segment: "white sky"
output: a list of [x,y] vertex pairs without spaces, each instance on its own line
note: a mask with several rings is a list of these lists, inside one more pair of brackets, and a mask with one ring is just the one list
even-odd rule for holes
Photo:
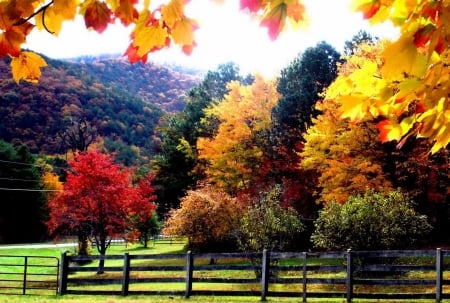
[[[149,61],[177,63],[206,70],[214,70],[218,64],[232,61],[238,64],[243,72],[259,72],[267,76],[272,76],[288,65],[298,54],[308,47],[314,46],[321,41],[326,41],[335,47],[338,51],[342,51],[345,41],[349,40],[361,29],[371,32],[374,36],[391,38],[395,36],[395,32],[388,26],[371,27],[359,14],[352,12],[349,7],[350,0],[304,0],[309,18],[309,26],[303,29],[281,33],[277,40],[271,41],[268,36],[266,29],[259,26],[258,22],[243,12],[239,11],[239,0],[234,0],[217,1],[205,0],[192,0],[186,7],[188,16],[197,19],[201,27],[195,33],[196,40],[198,45],[191,56],[184,55],[175,45],[171,49],[149,54]],[[28,43],[25,47],[53,58],[70,58],[82,55],[91,55],[116,53],[123,54],[129,44],[129,33],[132,28],[126,28],[121,25],[111,26],[102,34],[85,30],[84,23],[81,19],[76,22],[68,22],[64,24],[63,29],[57,38],[46,32],[33,31],[27,39]]]

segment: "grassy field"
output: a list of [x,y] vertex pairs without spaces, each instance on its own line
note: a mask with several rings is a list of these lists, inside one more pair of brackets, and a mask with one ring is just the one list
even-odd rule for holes
[[[129,296],[125,297],[117,296],[103,296],[99,295],[93,296],[71,295],[58,296],[54,295],[0,295],[0,303],[6,302],[11,303],[19,302],[22,303],[44,303],[48,302],[67,303],[76,303],[87,302],[94,303],[98,302],[107,303],[139,303],[148,302],[163,303],[174,302],[205,303],[209,302],[218,303],[252,303],[260,302],[260,297],[218,297],[210,296],[206,297],[200,296],[196,296],[186,299],[180,296]],[[176,253],[185,253],[185,244],[155,244],[151,243],[148,248],[144,248],[137,244],[129,245],[117,245],[110,248],[107,253],[110,255],[116,254],[121,255],[127,252],[131,254],[153,254]],[[44,248],[15,248],[9,249],[1,248],[0,255],[32,256],[60,257],[62,253],[68,250],[73,252],[76,247],[53,247]],[[419,302],[434,302],[434,300],[365,300],[355,299],[351,302],[383,302],[390,303],[397,302],[402,303]],[[301,294],[298,298],[282,298],[268,297],[267,302],[277,302],[281,303],[302,302]],[[344,298],[330,299],[312,299],[308,298],[308,302],[316,303],[329,302],[345,302]],[[96,254],[95,248],[91,254]],[[164,288],[164,283],[159,287]],[[450,300],[442,301],[443,302],[450,302]]]

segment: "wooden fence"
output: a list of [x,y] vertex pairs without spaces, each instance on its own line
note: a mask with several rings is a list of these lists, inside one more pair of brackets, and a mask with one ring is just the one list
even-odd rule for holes
[[[438,249],[433,250],[381,251],[355,251],[320,253],[302,252],[283,252],[195,254],[190,252],[185,254],[145,255],[105,255],[105,274],[96,275],[97,265],[92,263],[83,266],[77,264],[101,260],[99,256],[74,256],[62,255],[58,294],[147,295],[177,295],[187,297],[196,295],[259,296],[264,301],[268,297],[298,297],[304,302],[309,298],[345,298],[349,303],[353,298],[400,299],[434,299],[438,302],[445,298],[450,298],[450,251]],[[108,263],[114,263],[119,266],[109,266]]]

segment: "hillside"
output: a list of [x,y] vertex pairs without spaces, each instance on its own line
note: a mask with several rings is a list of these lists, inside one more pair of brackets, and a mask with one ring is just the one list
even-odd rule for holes
[[141,153],[150,154],[155,147],[153,137],[160,117],[167,111],[182,110],[187,92],[198,83],[197,76],[150,64],[133,66],[119,58],[105,58],[93,59],[88,62],[63,61],[46,58],[49,66],[43,69],[43,75],[38,85],[22,82],[18,85],[12,80],[9,67],[6,61],[0,61],[0,139],[13,143],[23,143],[29,146],[32,152],[50,154],[65,152],[57,133],[66,130],[72,121],[85,120],[97,129],[97,133],[117,149],[135,145]]

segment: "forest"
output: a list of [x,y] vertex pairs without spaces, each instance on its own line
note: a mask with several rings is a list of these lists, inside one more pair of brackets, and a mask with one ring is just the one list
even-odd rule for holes
[[[0,213],[0,243],[23,242],[46,240],[72,232],[83,242],[96,241],[105,254],[108,237],[116,236],[145,241],[149,235],[158,233],[187,237],[191,248],[199,251],[333,249],[397,249],[450,245],[449,197],[450,179],[448,146],[430,153],[433,143],[426,139],[413,136],[400,140],[385,140],[386,132],[379,117],[360,119],[357,123],[341,116],[339,99],[336,95],[340,77],[350,74],[380,53],[380,43],[366,32],[359,32],[347,43],[342,54],[324,41],[302,52],[272,80],[258,75],[242,75],[234,62],[225,63],[208,72],[198,81],[191,77],[191,87],[184,87],[182,107],[169,96],[165,110],[155,104],[146,92],[128,95],[110,83],[106,72],[102,77],[82,79],[89,69],[116,69],[115,65],[109,61],[84,66],[82,71],[70,72],[62,63],[40,80],[39,84],[20,84],[20,89],[11,79],[2,81],[1,103],[10,105],[1,107],[0,186],[3,196]],[[68,77],[72,79],[64,84],[59,81]]]

